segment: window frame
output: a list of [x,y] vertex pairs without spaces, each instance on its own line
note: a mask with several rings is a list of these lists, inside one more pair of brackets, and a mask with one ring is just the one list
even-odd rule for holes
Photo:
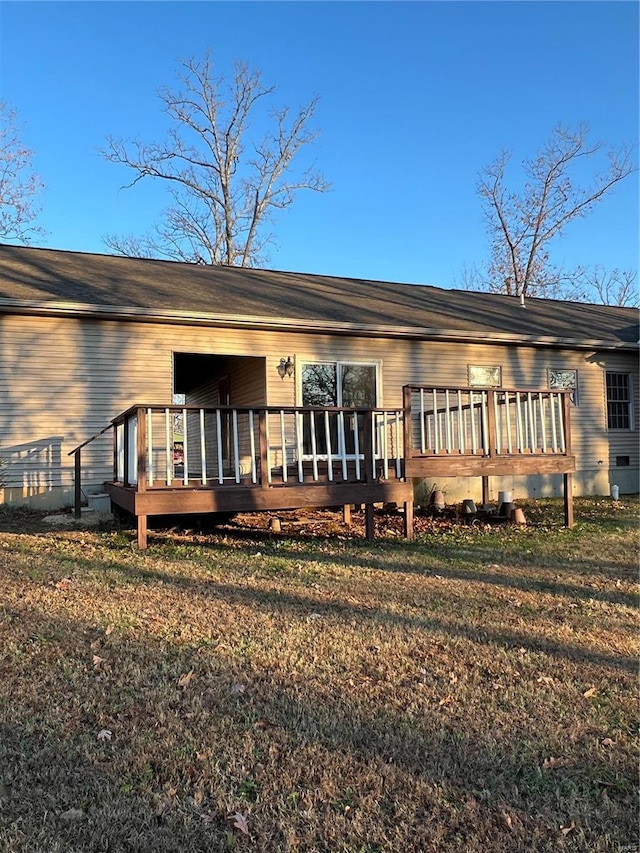
[[[605,405],[607,432],[633,432],[635,428],[634,420],[633,391],[632,376],[630,372],[615,370],[605,370]],[[609,376],[625,377],[626,383],[626,400],[615,400],[610,398]],[[610,407],[612,404],[626,404],[626,414],[628,422],[627,426],[611,426],[612,414]]]
[[[367,361],[319,359],[304,358],[299,360],[300,369],[296,371],[297,376],[296,391],[297,406],[303,406],[303,379],[304,367],[307,365],[326,365],[335,366],[336,370],[336,389],[338,397],[341,398],[342,394],[339,372],[341,366],[346,365],[375,367],[375,403],[374,408],[378,408],[381,406],[382,392],[381,384],[382,366],[382,362],[373,360]],[[336,406],[342,407],[342,401],[336,403]]]
[[[303,374],[305,365],[325,365],[336,366],[336,390],[339,401],[335,405],[342,409],[342,388],[340,380],[340,366],[347,365],[374,367],[375,371],[375,402],[374,409],[381,408],[382,392],[381,384],[382,368],[382,362],[373,360],[368,361],[301,358],[298,362],[300,369],[296,371],[296,394],[297,406],[303,407]],[[327,454],[316,454],[316,460],[328,460]],[[344,459],[355,460],[355,453],[346,453]],[[302,457],[305,461],[312,459],[313,455],[305,452]],[[364,455],[360,453],[358,458],[363,459]],[[337,457],[338,453],[333,455]]]

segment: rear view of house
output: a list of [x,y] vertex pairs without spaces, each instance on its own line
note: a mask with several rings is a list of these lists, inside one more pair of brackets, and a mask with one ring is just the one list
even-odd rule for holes
[[[4,501],[57,508],[72,503],[77,478],[71,451],[112,423],[112,427],[82,449],[80,472],[83,495],[111,486],[112,498],[146,515],[124,491],[145,492],[146,510],[161,511],[148,494],[179,490],[200,512],[243,500],[243,508],[271,508],[291,501],[296,488],[299,500],[339,503],[413,499],[414,489],[443,488],[451,501],[507,489],[522,497],[561,494],[566,485],[575,494],[609,493],[615,483],[622,493],[638,491],[638,314],[630,309],[530,299],[523,308],[514,298],[412,285],[4,246],[0,248],[0,382],[0,454],[6,462]],[[368,488],[359,495],[348,490],[357,483]],[[203,500],[202,491],[218,494]]]

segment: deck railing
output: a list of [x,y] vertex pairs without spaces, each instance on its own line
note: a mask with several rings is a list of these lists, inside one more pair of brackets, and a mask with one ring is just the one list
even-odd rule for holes
[[403,414],[401,409],[380,409],[305,407],[235,407],[147,406],[139,405],[131,408],[114,419],[114,481],[127,485],[136,485],[138,489],[217,487],[229,485],[268,486],[320,482],[370,482],[383,479],[398,479],[402,476],[403,432]]
[[480,456],[568,454],[570,446],[569,409],[569,392],[541,390],[457,388],[418,386],[404,386],[405,441],[407,457]]

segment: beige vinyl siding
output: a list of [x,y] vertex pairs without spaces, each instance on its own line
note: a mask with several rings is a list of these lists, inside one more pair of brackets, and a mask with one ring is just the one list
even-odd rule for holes
[[[0,320],[3,347],[0,365],[0,453],[10,461],[11,498],[39,496],[56,489],[70,499],[73,482],[73,461],[66,454],[134,403],[168,405],[172,403],[174,352],[250,357],[228,361],[232,404],[290,406],[300,401],[299,375],[281,379],[276,370],[281,357],[292,356],[297,364],[303,361],[356,361],[380,364],[380,403],[387,408],[402,407],[402,387],[405,383],[467,385],[469,364],[501,366],[503,387],[547,388],[547,367],[577,369],[579,380],[579,406],[572,410],[573,444],[584,485],[579,487],[598,492],[610,463],[609,441],[612,437],[612,455],[627,453],[637,462],[637,448],[631,447],[630,436],[610,436],[606,428],[604,365],[617,370],[634,362],[631,356],[525,347],[365,338],[320,334],[223,329],[150,323],[5,315]],[[99,490],[112,475],[111,445],[109,436],[83,451],[83,486],[87,492]],[[205,399],[212,389],[203,387],[201,401],[210,405],[214,398]],[[634,397],[637,412],[638,400],[636,367]],[[198,395],[190,395],[189,402],[198,402]]]

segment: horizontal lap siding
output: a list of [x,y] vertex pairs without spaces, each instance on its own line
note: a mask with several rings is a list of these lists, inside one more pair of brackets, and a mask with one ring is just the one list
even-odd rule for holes
[[[381,365],[382,405],[391,409],[402,405],[401,389],[405,383],[467,385],[467,364],[501,365],[503,386],[547,387],[547,367],[578,369],[580,406],[572,409],[574,447],[580,467],[596,470],[609,464],[609,448],[605,414],[603,361],[617,369],[635,370],[636,426],[639,422],[636,357],[489,345],[413,341],[241,330],[112,321],[94,321],[39,317],[5,316],[0,319],[1,350],[0,375],[0,453],[17,461],[13,468],[18,482],[26,483],[21,469],[30,465],[31,480],[41,488],[73,485],[73,464],[67,452],[107,424],[112,417],[137,402],[172,405],[173,352],[252,356],[258,360],[231,363],[229,372],[233,405],[263,404],[289,406],[300,402],[299,369],[294,377],[282,380],[276,371],[280,358],[291,355],[298,366],[303,360],[377,362]],[[89,446],[83,453],[83,486],[92,492],[112,476],[109,440]],[[637,466],[637,444],[627,435],[614,437],[612,454],[629,454]],[[20,447],[36,448],[26,462]]]

